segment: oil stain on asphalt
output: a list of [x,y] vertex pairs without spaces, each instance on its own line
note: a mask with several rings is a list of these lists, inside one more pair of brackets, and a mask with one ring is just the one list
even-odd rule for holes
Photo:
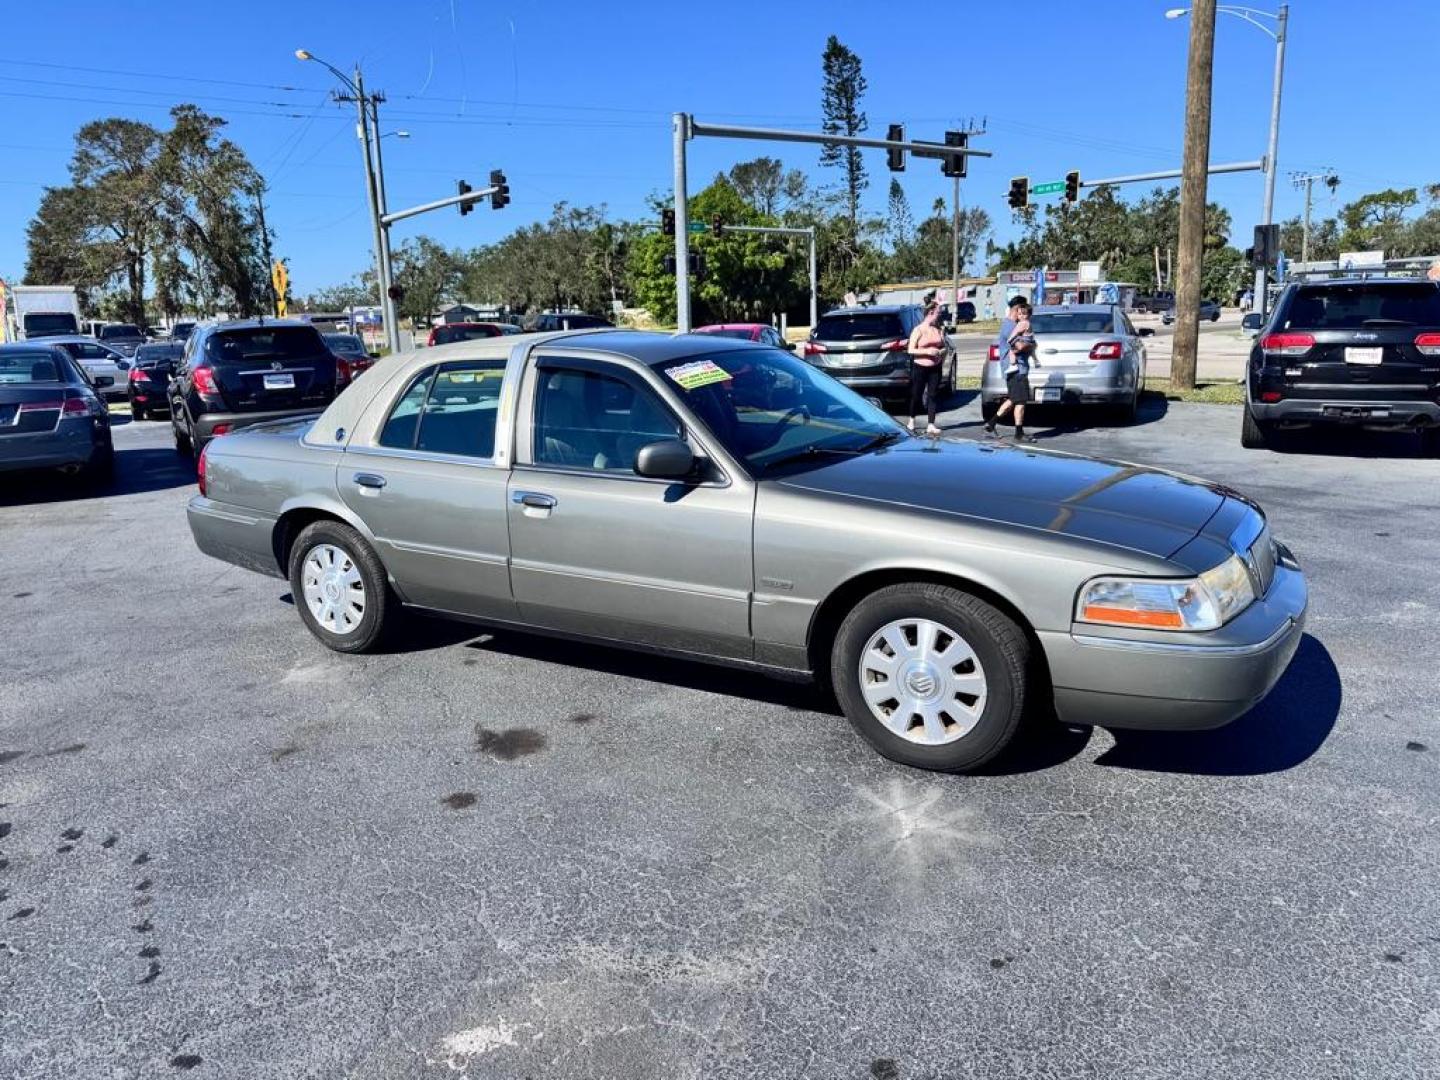
[[487,754],[496,760],[507,761],[537,753],[545,748],[547,744],[544,734],[529,728],[512,728],[496,732],[477,725],[475,745],[476,752]]
[[473,806],[477,800],[476,796],[469,792],[456,792],[445,797],[440,801],[452,810],[461,810]]

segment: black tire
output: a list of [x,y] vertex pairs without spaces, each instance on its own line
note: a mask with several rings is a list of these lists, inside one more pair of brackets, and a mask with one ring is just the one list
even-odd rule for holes
[[1440,458],[1440,427],[1431,425],[1421,432],[1421,451],[1424,456]]
[[1269,426],[1258,421],[1247,406],[1242,406],[1242,419],[1241,442],[1242,447],[1249,449],[1264,449],[1269,447],[1271,442],[1271,434]]
[[982,401],[981,406],[981,412],[982,418],[986,423],[990,423],[996,418],[1000,403],[996,401]]
[[176,452],[182,455],[193,456],[194,450],[188,431],[182,431],[180,426],[181,414],[172,410],[171,422]]
[[103,446],[97,449],[90,460],[79,473],[79,479],[86,485],[97,488],[108,486],[113,480],[115,472],[115,456],[112,442],[108,438]]
[[131,411],[132,421],[137,422],[141,422],[147,419],[146,411],[144,407],[136,405],[132,405]]
[[1121,426],[1131,426],[1136,422],[1138,410],[1139,390],[1124,404],[1114,407],[1114,415],[1117,424]]
[[[381,642],[387,622],[387,611],[391,599],[386,572],[378,556],[361,534],[349,526],[333,520],[323,520],[312,523],[302,530],[292,547],[288,574],[295,606],[307,628],[315,637],[332,650],[345,653],[361,653],[373,650]],[[306,598],[304,575],[306,557],[322,544],[338,549],[359,573],[363,590],[363,613],[354,628],[342,633],[330,630],[317,619]]]
[[[837,700],[856,731],[883,756],[911,767],[957,773],[977,768],[997,756],[1014,737],[1025,711],[1030,654],[1028,639],[1012,619],[981,599],[953,587],[924,583],[909,583],[885,587],[865,598],[849,613],[838,631],[830,657],[831,680]],[[934,620],[949,628],[969,643],[986,683],[986,696],[979,720],[971,730],[953,741],[930,746],[898,735],[877,718],[863,697],[859,668],[863,651],[877,632],[891,622],[914,618]]]

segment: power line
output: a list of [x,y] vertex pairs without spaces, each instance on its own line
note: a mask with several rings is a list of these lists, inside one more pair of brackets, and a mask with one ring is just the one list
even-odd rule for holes
[[48,62],[16,60],[5,58],[0,60],[0,64],[99,74],[134,77],[143,79],[208,83],[215,85],[225,85],[257,89],[278,90],[290,92],[316,92],[314,88],[291,86],[293,85],[263,83],[185,75],[170,75],[152,71],[142,72],[64,64]]

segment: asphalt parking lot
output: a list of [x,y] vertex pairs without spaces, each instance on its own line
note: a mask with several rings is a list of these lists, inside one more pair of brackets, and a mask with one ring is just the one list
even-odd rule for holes
[[[916,773],[878,758],[811,689],[698,666],[419,619],[402,651],[362,658],[330,654],[300,626],[284,584],[200,556],[184,523],[193,472],[172,453],[166,423],[120,425],[117,487],[96,497],[47,480],[0,486],[0,605],[5,633],[0,721],[0,1077],[555,1078],[1434,1077],[1440,1057],[1440,584],[1434,572],[1440,467],[1403,435],[1344,438],[1335,453],[1242,451],[1235,408],[1149,400],[1136,427],[1088,429],[1069,416],[1037,416],[1038,445],[1158,464],[1225,482],[1258,498],[1311,577],[1309,633],[1276,692],[1243,719],[1212,734],[1164,735],[1043,728],[982,777]],[[978,437],[978,404],[970,396],[943,419],[950,437]]]

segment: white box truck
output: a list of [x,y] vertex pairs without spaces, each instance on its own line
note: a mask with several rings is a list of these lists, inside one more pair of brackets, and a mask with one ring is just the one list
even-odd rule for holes
[[69,286],[21,286],[9,286],[9,307],[8,318],[12,321],[13,337],[20,340],[59,335],[72,335],[80,333],[80,312],[76,289]]

